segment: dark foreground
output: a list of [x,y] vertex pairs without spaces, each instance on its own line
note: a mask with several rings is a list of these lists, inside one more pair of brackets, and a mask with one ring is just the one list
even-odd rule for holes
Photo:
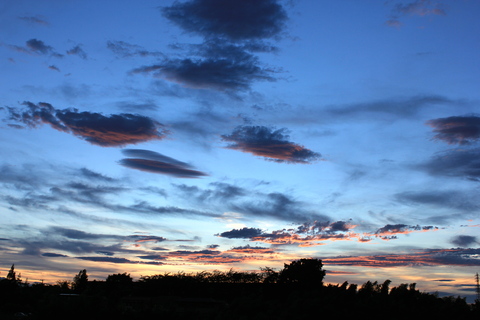
[[390,288],[390,280],[380,283],[368,281],[361,286],[345,283],[338,285],[323,285],[324,272],[320,260],[304,259],[287,265],[279,273],[267,268],[258,273],[236,272],[203,272],[195,274],[169,274],[146,276],[135,282],[127,273],[110,275],[105,281],[88,281],[86,270],[80,271],[73,281],[63,281],[53,285],[36,284],[30,285],[16,278],[13,268],[6,279],[0,280],[0,319],[196,319],[301,319],[307,317],[345,317],[372,316],[392,319],[419,318],[430,318],[480,319],[480,301],[470,305],[461,297],[439,297],[434,294],[419,291],[414,284],[404,284]]

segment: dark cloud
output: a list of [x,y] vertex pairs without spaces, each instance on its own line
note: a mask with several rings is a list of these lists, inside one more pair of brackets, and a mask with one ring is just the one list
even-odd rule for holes
[[134,235],[130,235],[132,236],[128,236],[127,239],[132,240],[135,242],[139,243],[140,242],[156,242],[154,243],[166,241],[167,239],[163,237],[156,236],[152,236]]
[[164,260],[167,258],[156,254],[153,255],[146,255],[136,256],[139,258],[145,260],[156,260],[154,261],[160,260]]
[[146,57],[150,56],[157,57],[164,57],[163,53],[156,51],[149,51],[140,46],[128,43],[124,41],[107,41],[107,48],[117,55],[119,57],[123,58],[127,58],[135,56]]
[[476,142],[480,139],[480,117],[476,116],[453,116],[451,117],[428,120],[426,124],[434,128],[435,135],[433,139],[441,140],[449,144],[467,145]]
[[31,39],[26,42],[26,47],[32,51],[41,54],[47,54],[52,52],[53,51],[53,47],[46,45],[43,41],[36,39]]
[[480,177],[480,149],[456,149],[454,150],[450,150],[439,154],[433,157],[428,161],[422,164],[415,166],[418,168],[427,172],[432,175],[439,176],[446,176],[464,178],[475,181],[479,181]]
[[232,0],[192,0],[185,2],[175,2],[172,6],[161,8],[163,15],[186,31],[199,34],[205,37],[220,37],[235,41],[242,40],[271,38],[279,35],[284,28],[287,17],[286,12],[278,2],[274,0],[244,0],[240,1]]
[[10,116],[8,120],[13,120],[24,124],[31,128],[34,128],[42,124],[48,124],[53,128],[60,131],[72,134],[83,139],[92,144],[104,147],[118,147],[130,144],[135,144],[153,140],[159,140],[165,138],[168,133],[161,124],[156,121],[144,116],[132,114],[119,114],[107,116],[98,113],[84,112],[80,112],[76,109],[55,109],[52,105],[42,102],[36,104],[29,102],[22,103],[28,108],[23,110],[7,107]]
[[188,87],[200,89],[229,90],[245,90],[250,88],[250,84],[254,81],[274,81],[275,79],[272,75],[272,69],[261,65],[257,57],[248,52],[242,47],[235,45],[215,43],[204,44],[201,51],[194,53],[199,58],[167,59],[160,63],[152,65],[140,67],[131,71],[135,74],[140,73],[147,74],[151,73],[156,77],[162,78]]
[[82,49],[80,45],[77,45],[75,46],[66,52],[69,55],[76,55],[83,59],[87,59],[87,55],[85,51]]
[[249,153],[266,158],[268,160],[287,163],[310,163],[320,159],[321,155],[293,142],[288,141],[289,137],[287,129],[283,128],[277,130],[263,126],[239,126],[229,135],[222,135],[222,140],[232,142],[227,148]]
[[233,229],[229,231],[226,231],[222,233],[218,234],[215,235],[217,236],[232,239],[247,239],[259,236],[262,234],[262,230],[257,228],[249,228],[245,227],[241,229]]
[[60,72],[60,69],[54,65],[50,65],[48,68],[51,70],[55,71]]
[[127,156],[136,158],[128,158],[120,160],[120,164],[126,167],[143,171],[149,172],[169,175],[180,178],[195,178],[203,176],[207,176],[207,174],[196,170],[193,170],[191,165],[163,155],[159,153],[147,150],[133,149],[128,149],[121,151]]
[[68,257],[67,255],[55,253],[43,253],[42,256],[47,257]]
[[13,49],[20,52],[31,54],[46,55],[50,55],[59,58],[63,57],[63,55],[55,51],[53,47],[46,44],[42,41],[37,39],[31,39],[27,41],[26,40],[25,46],[17,46],[15,45],[9,46]]
[[452,238],[450,242],[455,245],[459,247],[469,247],[476,244],[480,244],[480,242],[477,237],[473,236],[463,235],[459,235],[453,238]]

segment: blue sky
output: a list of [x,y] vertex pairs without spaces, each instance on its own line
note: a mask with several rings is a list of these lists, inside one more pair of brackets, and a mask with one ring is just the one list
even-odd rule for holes
[[30,281],[68,279],[85,267],[91,278],[102,279],[115,272],[129,272],[135,277],[165,272],[239,269],[252,271],[266,266],[277,268],[294,259],[309,257],[322,258],[327,271],[326,282],[338,283],[392,280],[393,284],[416,282],[422,290],[473,297],[474,274],[479,270],[479,141],[480,137],[479,90],[480,3],[471,0],[339,1],[239,1],[221,0],[158,1],[4,1],[0,6],[0,59],[2,95],[0,133],[0,234],[1,276],[13,264]]

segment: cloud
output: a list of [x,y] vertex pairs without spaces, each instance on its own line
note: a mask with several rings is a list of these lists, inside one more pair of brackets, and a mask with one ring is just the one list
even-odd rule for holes
[[468,145],[478,141],[480,138],[480,117],[476,116],[453,116],[451,117],[434,119],[427,121],[427,125],[431,126],[436,134],[434,139],[443,141],[450,144]]
[[238,150],[260,156],[275,162],[286,163],[310,163],[320,159],[321,154],[312,151],[302,146],[289,141],[288,129],[283,128],[277,130],[263,126],[239,126],[229,135],[222,135],[222,141],[234,142],[226,147],[230,149]]
[[120,160],[120,164],[126,167],[143,171],[169,175],[179,178],[195,178],[203,176],[207,176],[207,174],[196,170],[193,170],[191,165],[163,155],[159,153],[147,150],[135,149],[127,149],[122,151],[125,155],[133,158],[127,158]]
[[241,229],[231,229],[233,230],[223,232],[219,234],[216,234],[216,236],[225,238],[234,239],[247,239],[255,237],[262,235],[262,230],[257,228],[249,228],[245,227]]
[[117,114],[106,116],[99,113],[85,112],[80,112],[76,109],[55,109],[52,105],[42,102],[35,104],[31,102],[25,102],[23,103],[27,108],[23,110],[7,107],[10,116],[8,120],[13,120],[26,125],[31,128],[35,128],[42,124],[48,124],[56,130],[72,134],[83,139],[92,144],[104,147],[119,147],[131,144],[135,144],[153,140],[160,140],[166,137],[168,131],[164,129],[162,125],[156,121],[144,116],[133,114]]
[[480,242],[477,237],[473,236],[463,235],[458,235],[451,239],[450,242],[456,246],[466,248],[464,247],[469,247],[476,244],[480,244]]
[[352,230],[358,226],[345,221],[339,221],[331,222],[325,220],[321,221],[314,221],[304,223],[295,228],[277,230],[270,232],[263,231],[256,228],[251,228],[235,229],[217,234],[215,236],[232,239],[248,239],[255,242],[262,242],[277,245],[297,245],[302,247],[323,245],[325,241],[354,240],[360,242],[365,242],[372,241],[373,237],[382,240],[390,240],[397,239],[397,234],[408,234],[414,232],[425,232],[438,230],[438,227],[428,226],[410,226],[403,224],[391,225],[387,225],[374,232],[357,233]]
[[131,71],[134,75],[139,73],[146,74],[153,73],[154,76],[178,83],[190,88],[203,89],[226,90],[245,90],[250,88],[250,84],[254,81],[276,81],[272,75],[273,71],[272,68],[262,67],[257,57],[246,51],[245,47],[213,41],[202,45],[194,54],[198,58],[191,58],[167,59],[160,63],[152,65],[139,67]]
[[455,149],[440,153],[424,163],[416,166],[416,168],[423,170],[434,176],[444,176],[464,178],[474,181],[480,181],[480,149],[469,149],[459,150]]
[[148,57],[146,56],[160,57],[164,57],[163,53],[156,51],[149,51],[140,46],[128,43],[124,41],[108,41],[106,47],[118,56],[122,58],[127,58],[135,56]]
[[201,35],[207,38],[212,37],[218,37],[227,39],[233,41],[270,38],[278,36],[283,29],[287,18],[286,12],[278,2],[274,0],[245,0],[241,1],[231,0],[193,0],[185,2],[175,2],[171,7],[163,7],[161,10],[164,16],[185,30],[194,33]]
[[71,49],[66,52],[69,55],[76,55],[83,59],[87,59],[87,55],[85,51],[82,49],[80,45],[76,45]]

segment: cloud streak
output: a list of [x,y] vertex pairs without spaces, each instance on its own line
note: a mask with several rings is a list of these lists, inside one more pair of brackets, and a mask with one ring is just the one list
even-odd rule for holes
[[122,151],[125,155],[134,158],[127,158],[120,160],[120,165],[130,168],[148,172],[168,175],[180,178],[196,178],[208,175],[202,171],[193,170],[191,165],[163,155],[159,153],[147,150],[135,149],[127,149]]
[[160,123],[150,118],[140,115],[124,113],[125,114],[115,114],[108,116],[98,113],[86,112],[80,112],[76,109],[56,109],[50,104],[42,102],[36,104],[27,101],[22,104],[26,106],[26,109],[18,110],[14,108],[8,107],[9,119],[28,126],[30,128],[35,128],[42,124],[47,124],[59,131],[72,134],[92,144],[103,147],[120,147],[131,144],[136,144],[153,140],[159,140],[163,139],[167,136],[168,132]]
[[442,266],[446,265],[455,266],[480,266],[480,259],[477,258],[480,251],[480,249],[429,249],[418,252],[409,254],[392,254],[365,256],[334,257],[330,258],[322,258],[323,264],[334,265],[372,267],[390,267],[413,266]]

